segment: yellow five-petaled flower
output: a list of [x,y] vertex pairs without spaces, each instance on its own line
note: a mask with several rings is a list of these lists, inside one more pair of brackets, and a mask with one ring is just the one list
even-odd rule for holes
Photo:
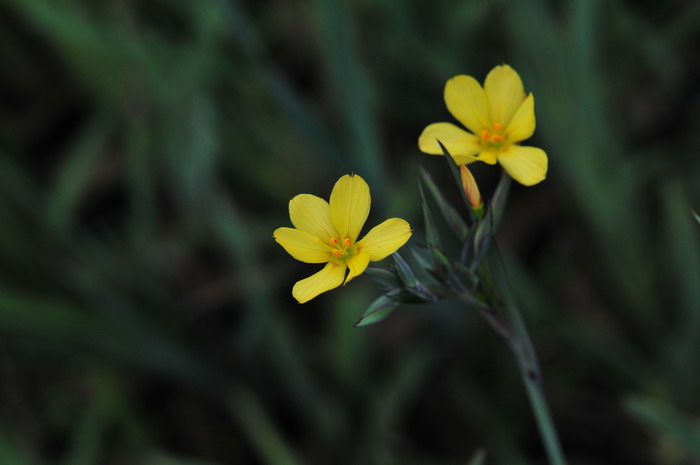
[[534,98],[532,94],[526,95],[519,74],[508,65],[494,67],[487,76],[483,88],[472,76],[458,75],[447,81],[444,92],[444,99],[449,112],[471,132],[466,131],[450,123],[434,123],[425,128],[419,139],[419,150],[429,154],[443,155],[443,151],[437,141],[441,141],[459,165],[480,161],[490,164],[500,163],[512,178],[524,185],[529,186],[539,183],[546,178],[548,162],[546,153],[542,149],[516,144],[531,137],[535,129]]
[[374,227],[359,242],[357,239],[369,213],[371,200],[369,186],[359,175],[345,175],[336,182],[328,202],[314,195],[302,194],[295,196],[289,203],[290,218],[294,228],[282,227],[274,231],[275,240],[295,259],[308,263],[327,263],[323,269],[311,276],[296,283],[292,291],[293,296],[301,303],[307,302],[322,293],[335,288],[364,272],[370,261],[378,261],[398,250],[411,236],[410,226],[405,220],[397,218],[389,219]]

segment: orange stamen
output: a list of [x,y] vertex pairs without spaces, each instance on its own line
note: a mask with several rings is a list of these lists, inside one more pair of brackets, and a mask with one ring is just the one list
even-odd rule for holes
[[337,244],[338,246],[339,240],[336,238],[331,238],[329,241],[330,245],[333,247],[335,247]]
[[504,137],[496,134],[491,138],[492,142],[500,142],[504,140]]
[[494,130],[499,131],[503,129],[503,125],[501,123],[497,122],[493,124],[493,126]]
[[342,255],[342,251],[337,249],[335,249],[330,252],[337,258],[340,258]]
[[352,246],[352,242],[350,238],[345,238],[344,241],[344,243],[346,247],[350,247]]
[[487,140],[489,138],[490,134],[490,132],[486,129],[484,129],[481,134],[482,141],[483,140]]

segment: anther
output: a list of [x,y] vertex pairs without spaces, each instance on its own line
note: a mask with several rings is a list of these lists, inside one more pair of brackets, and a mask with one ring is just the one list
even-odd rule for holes
[[350,247],[352,246],[352,242],[350,238],[345,238],[344,241],[344,243],[346,247]]
[[336,258],[340,258],[341,257],[343,252],[342,251],[337,249],[333,249],[331,252]]
[[503,125],[501,123],[497,122],[493,124],[493,126],[494,130],[499,131],[503,129]]
[[487,140],[489,138],[490,134],[490,132],[486,129],[484,129],[481,134],[482,141],[483,140]]
[[339,240],[336,238],[331,238],[329,241],[330,245],[333,247],[335,247],[337,244],[338,246]]
[[505,139],[501,136],[499,135],[495,135],[491,138],[492,142],[500,142],[504,140]]

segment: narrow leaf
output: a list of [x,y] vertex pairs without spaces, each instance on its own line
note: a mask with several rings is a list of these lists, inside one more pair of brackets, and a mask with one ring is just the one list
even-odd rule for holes
[[392,256],[394,260],[399,277],[403,284],[407,287],[414,287],[418,285],[418,281],[409,265],[405,261],[398,252],[394,252]]
[[395,299],[400,295],[397,291],[392,297],[392,293],[385,294],[376,299],[370,304],[361,317],[354,325],[354,327],[365,327],[382,321],[388,317],[400,304],[400,301]]
[[431,194],[440,209],[447,224],[459,240],[464,240],[469,230],[466,224],[458,212],[454,208],[445,198],[440,190],[430,175],[422,168],[420,168],[420,172],[421,178],[425,186]]
[[411,253],[415,258],[421,268],[425,270],[429,271],[435,268],[435,263],[432,256],[431,249],[422,247],[411,247]]
[[458,188],[461,197],[473,223],[476,219],[475,215],[471,208],[471,205],[464,189],[460,172],[458,166],[442,142],[438,140],[438,143],[443,151],[444,156]]
[[401,287],[401,283],[398,277],[396,272],[389,269],[385,267],[380,267],[370,266],[364,271],[367,275],[381,285],[387,287],[394,288]]
[[420,282],[416,285],[411,287],[407,287],[406,290],[413,295],[419,298],[418,303],[429,302],[439,300],[439,297],[426,286]]
[[429,246],[434,247],[441,248],[440,238],[427,202],[423,188],[419,180],[418,186],[421,199],[423,212],[426,231],[426,239]]
[[492,211],[494,216],[494,231],[498,226],[502,218],[511,183],[511,178],[504,170],[489,205],[489,211]]
[[474,248],[476,261],[479,262],[484,258],[492,241],[494,233],[494,215],[493,210],[490,209],[484,217],[478,224],[476,228],[476,232],[474,236]]

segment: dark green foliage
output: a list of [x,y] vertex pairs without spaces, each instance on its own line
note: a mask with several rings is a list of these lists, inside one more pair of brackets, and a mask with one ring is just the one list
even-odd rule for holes
[[[463,465],[482,447],[488,464],[544,463],[545,459],[512,357],[482,318],[485,252],[494,231],[508,261],[511,280],[539,354],[552,410],[571,464],[680,464],[697,462],[700,372],[700,223],[700,164],[697,2],[601,1],[445,2],[372,1],[248,2],[237,0],[6,0],[0,5],[0,294],[0,465],[86,464],[320,464]],[[529,144],[546,149],[551,164],[546,182],[528,189],[513,183],[507,196],[498,166],[470,165],[486,201],[486,214],[478,223],[471,219],[444,159],[419,154],[415,141],[427,123],[452,120],[441,96],[446,79],[462,72],[482,80],[493,65],[512,64],[536,99],[537,131]],[[341,174],[360,173],[373,189],[371,223],[389,217],[407,218],[415,232],[398,265],[391,257],[367,270],[367,275],[300,307],[291,297],[292,284],[318,269],[292,260],[271,238],[274,228],[289,225],[287,201],[301,191],[324,197]],[[394,313],[379,325],[352,328],[372,301],[371,321]]]

